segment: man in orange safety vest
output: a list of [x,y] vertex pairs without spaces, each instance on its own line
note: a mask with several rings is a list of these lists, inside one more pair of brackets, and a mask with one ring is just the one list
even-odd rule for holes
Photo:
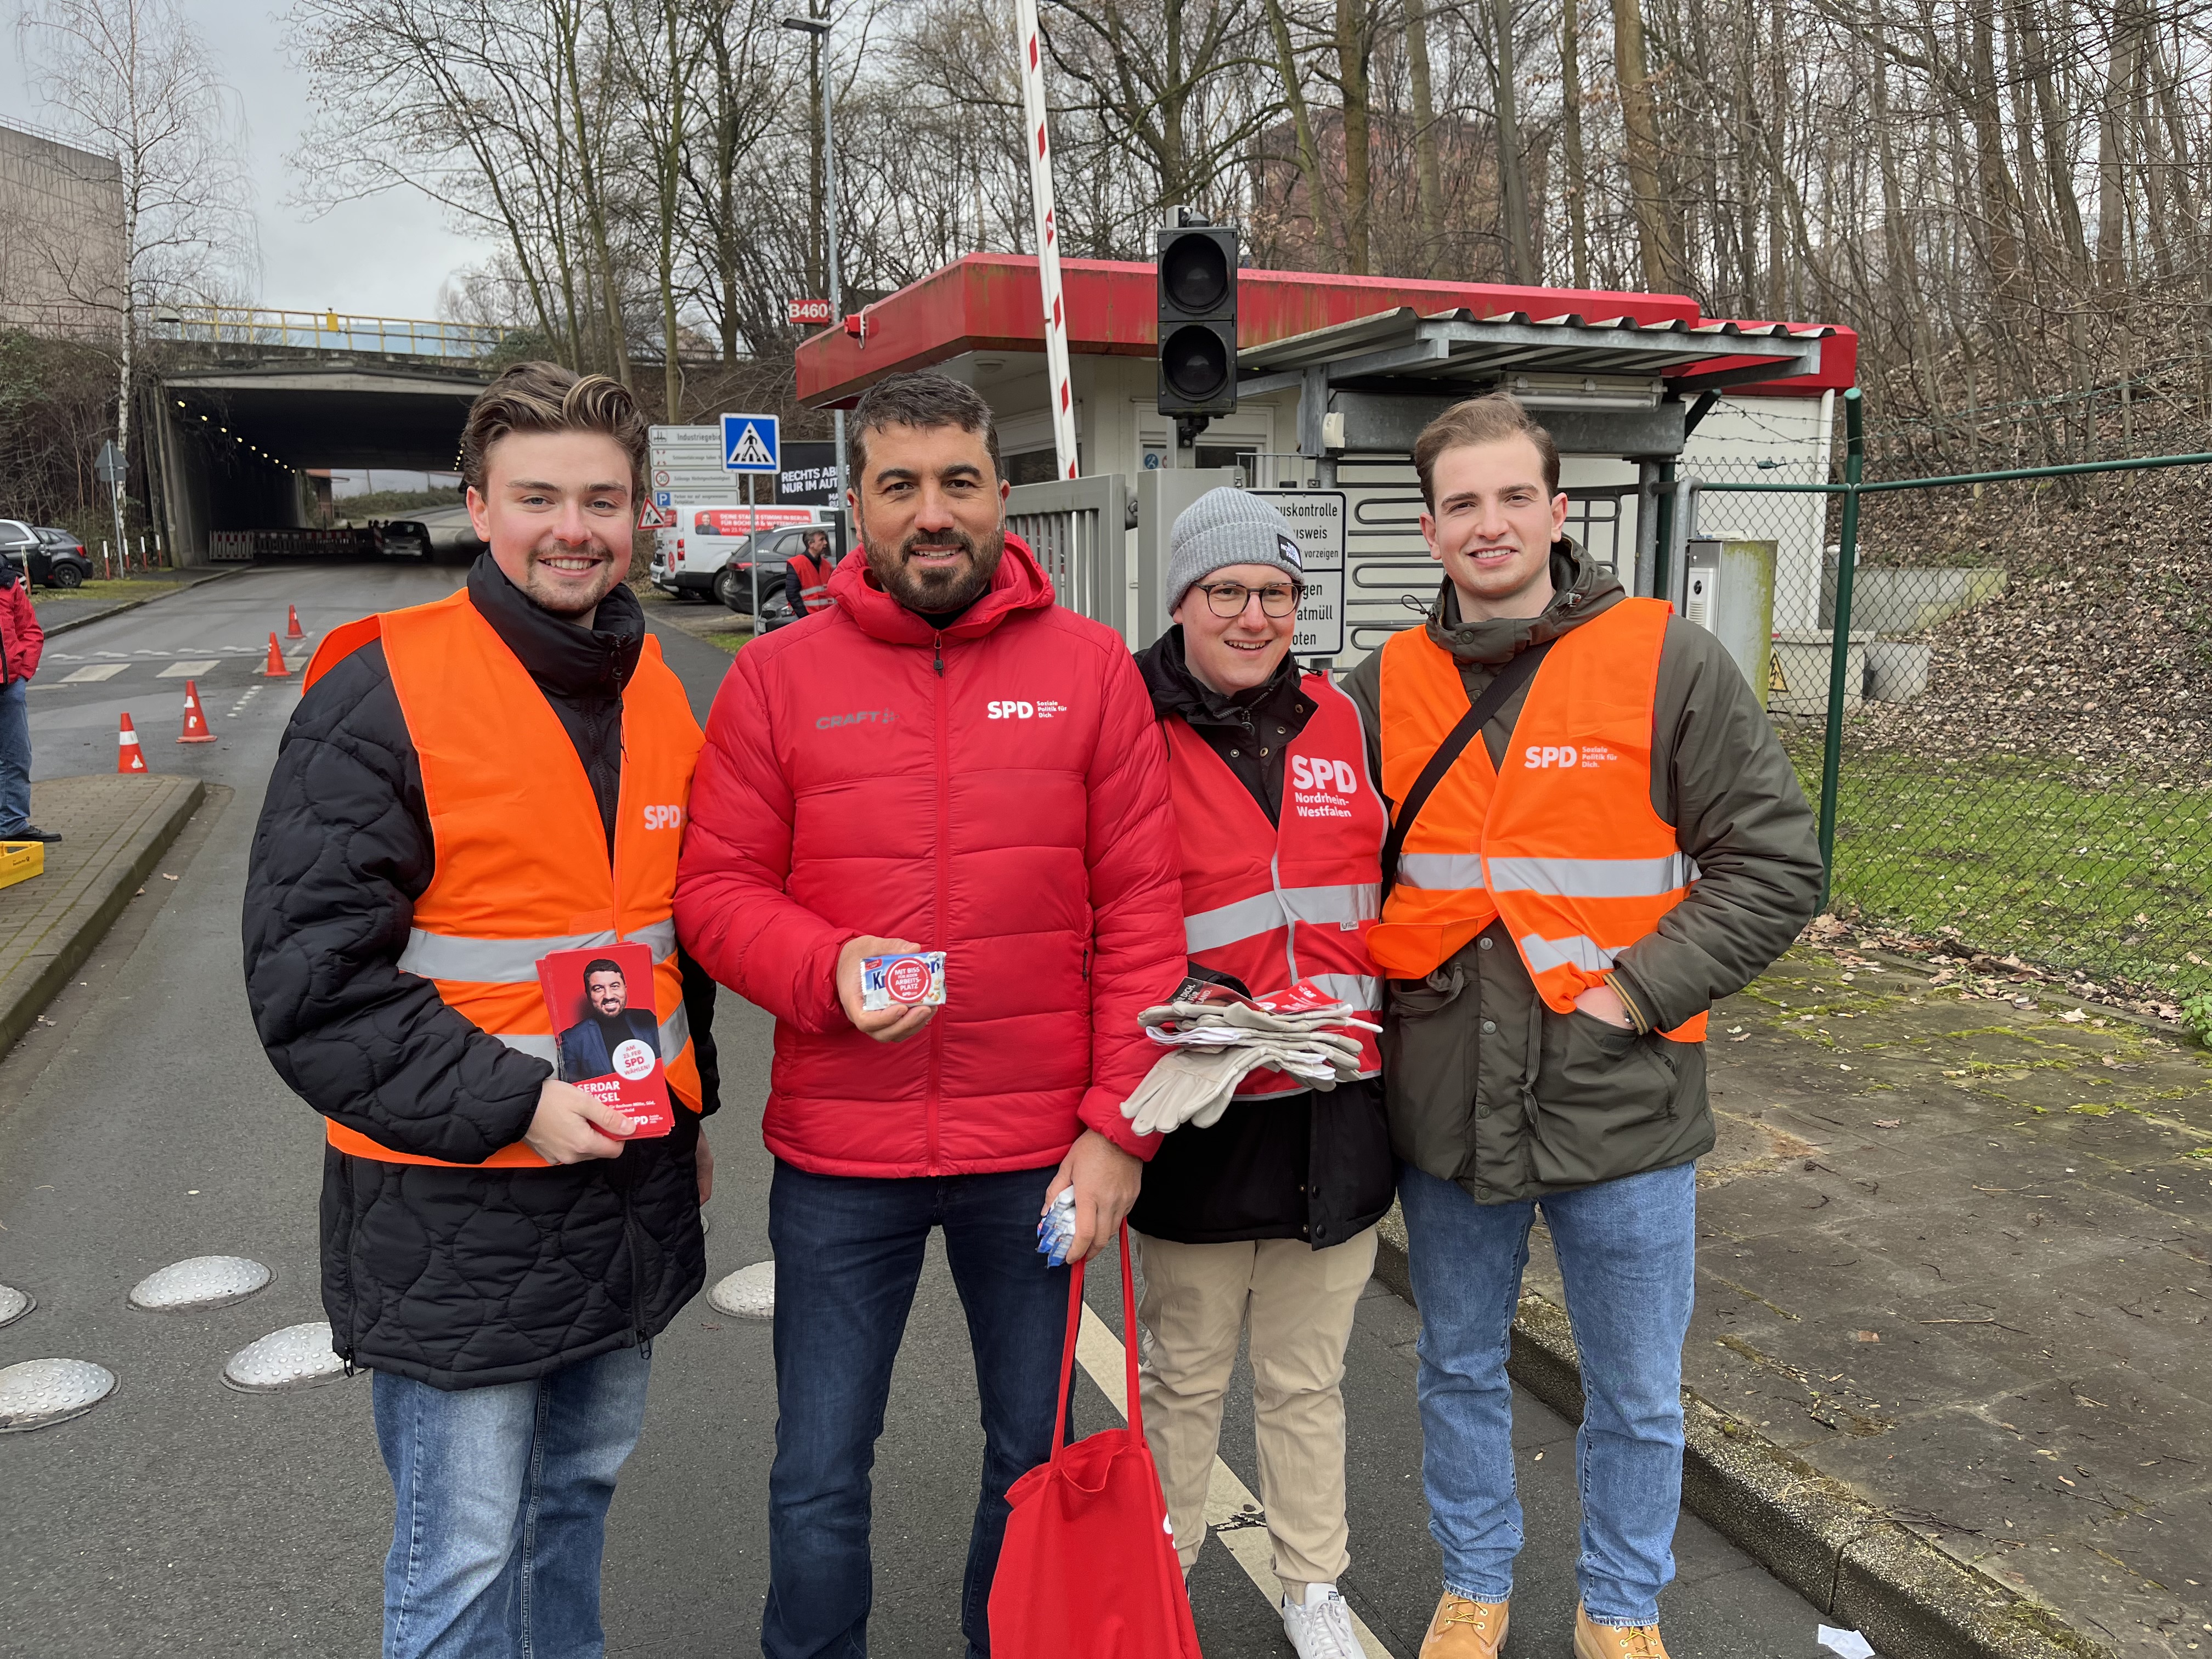
[[1522,1516],[1514,1490],[1506,1345],[1534,1212],[1542,1208],[1565,1285],[1587,1403],[1577,1451],[1583,1506],[1577,1659],[1662,1659],[1657,1595],[1671,1577],[1684,1445],[1679,1389],[1694,1270],[1694,1161],[1714,1144],[1702,1048],[1708,1006],[1746,985],[1786,948],[1816,906],[1821,875],[1811,813],[1756,696],[1718,641],[1657,600],[1631,598],[1563,533],[1567,506],[1553,440],[1511,397],[1496,392],[1449,408],[1416,441],[1424,536],[1445,575],[1426,622],[1395,635],[1348,677],[1393,823],[1382,858],[1383,903],[1367,948],[1389,982],[1381,1057],[1413,1283],[1423,1319],[1419,1388],[1431,1530],[1443,1549],[1443,1589],[1421,1659],[1495,1659],[1504,1634]]

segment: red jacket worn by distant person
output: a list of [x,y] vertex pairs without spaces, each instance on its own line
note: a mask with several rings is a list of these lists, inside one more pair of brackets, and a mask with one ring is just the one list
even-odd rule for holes
[[[1011,536],[990,591],[942,634],[873,585],[863,557],[844,560],[830,582],[836,607],[748,645],[717,694],[695,779],[675,899],[679,939],[714,977],[776,1016],[775,1055],[763,1135],[773,1153],[811,1173],[884,1177],[978,1173],[1054,1165],[1086,1125],[1143,1157],[1156,1142],[1133,1135],[1118,1109],[1160,1051],[1138,1027],[1138,1012],[1173,990],[1185,969],[1182,902],[1164,745],[1133,660],[1117,633],[1060,607],[1027,546]],[[920,1036],[884,1045],[853,1030],[837,1000],[833,969],[844,942],[869,933],[946,951],[947,1002]]]
[[17,573],[0,588],[0,683],[32,679],[39,667],[45,637],[27,590],[27,582]]

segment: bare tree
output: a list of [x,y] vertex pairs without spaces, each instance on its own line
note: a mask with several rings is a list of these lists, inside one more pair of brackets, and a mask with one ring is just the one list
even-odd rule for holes
[[217,76],[200,36],[170,0],[33,0],[20,15],[24,51],[44,100],[88,148],[112,157],[119,173],[124,272],[119,292],[107,274],[80,265],[74,248],[55,247],[46,256],[80,303],[106,310],[113,317],[117,372],[116,443],[127,459],[142,319],[159,304],[228,297],[252,280],[258,263],[250,184],[241,164],[245,130],[238,98]]

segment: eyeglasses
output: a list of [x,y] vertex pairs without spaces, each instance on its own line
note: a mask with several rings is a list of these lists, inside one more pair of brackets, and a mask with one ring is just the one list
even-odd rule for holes
[[1235,618],[1243,613],[1255,593],[1260,598],[1263,615],[1278,619],[1293,615],[1304,593],[1302,584],[1273,584],[1256,589],[1235,581],[1213,584],[1194,584],[1206,595],[1212,612],[1221,618]]

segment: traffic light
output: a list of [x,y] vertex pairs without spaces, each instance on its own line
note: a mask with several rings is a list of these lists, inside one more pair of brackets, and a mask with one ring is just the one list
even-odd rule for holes
[[1169,416],[1208,417],[1233,412],[1237,408],[1237,279],[1240,240],[1236,228],[1209,225],[1186,210],[1176,210],[1170,223],[1158,233],[1158,410]]

